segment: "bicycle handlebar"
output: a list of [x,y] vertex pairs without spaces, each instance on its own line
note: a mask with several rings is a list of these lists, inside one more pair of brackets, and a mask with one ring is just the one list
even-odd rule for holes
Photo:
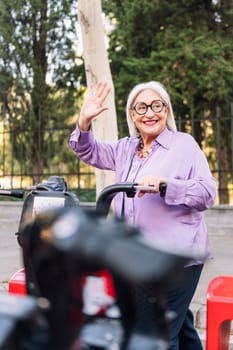
[[25,191],[19,190],[6,190],[0,189],[0,196],[6,196],[18,198],[23,198],[24,192]]
[[[136,184],[138,183],[123,182],[122,183],[118,183],[110,185],[104,188],[100,193],[96,203],[96,212],[101,215],[106,216],[107,216],[112,200],[115,196],[117,193],[121,192],[125,193],[128,197],[133,198],[138,190],[148,190],[153,191],[153,186],[141,186]],[[160,197],[164,197],[166,192],[166,187],[167,187],[166,183],[161,183],[159,186]]]

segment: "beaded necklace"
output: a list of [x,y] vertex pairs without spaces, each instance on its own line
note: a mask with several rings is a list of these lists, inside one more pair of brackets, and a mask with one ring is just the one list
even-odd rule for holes
[[138,157],[143,159],[147,158],[152,151],[152,144],[149,149],[144,149],[144,143],[142,138],[140,136],[139,143],[136,154],[137,154]]

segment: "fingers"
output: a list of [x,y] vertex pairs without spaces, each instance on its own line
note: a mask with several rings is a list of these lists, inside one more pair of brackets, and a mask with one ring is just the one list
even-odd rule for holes
[[96,96],[103,99],[104,100],[105,100],[111,90],[111,89],[108,85],[106,81],[105,83],[99,82],[96,87]]
[[90,84],[89,91],[90,95],[94,96],[102,100],[102,102],[106,99],[111,90],[111,89],[107,82],[98,82],[96,85],[92,84]]
[[143,195],[147,192],[143,191],[139,191],[138,193],[138,197],[141,198],[143,196],[145,196]]
[[152,190],[146,190],[148,189],[142,190],[141,189],[138,193],[138,197],[142,197],[144,194],[149,193],[154,193],[152,194],[158,193],[158,191],[156,187],[154,186],[149,186],[152,187]]
[[145,176],[144,176],[138,180],[138,185],[145,186],[150,186],[148,187],[152,186],[155,190],[159,184],[159,178],[155,176],[151,175],[147,175]]
[[[138,192],[138,197],[142,197],[145,193],[159,193],[159,189],[160,183],[167,183],[167,179],[151,175],[148,175],[143,177],[137,181],[137,184],[141,186],[144,186],[145,188]],[[151,186],[151,191],[150,189]],[[147,187],[149,188],[146,188]]]
[[98,115],[107,110],[108,110],[108,106],[104,106],[105,101],[111,90],[111,89],[107,82],[98,82],[95,86],[92,82],[90,85],[88,91],[87,97],[84,103],[85,107],[85,111],[89,110],[87,111],[92,115],[90,116],[94,117]]
[[92,120],[103,112],[109,109],[109,107],[105,105],[105,100],[110,92],[112,90],[111,89],[107,83],[100,82],[95,85],[92,83],[90,84],[86,95],[80,110],[79,119],[79,125],[80,129],[85,130],[89,130],[90,126]]

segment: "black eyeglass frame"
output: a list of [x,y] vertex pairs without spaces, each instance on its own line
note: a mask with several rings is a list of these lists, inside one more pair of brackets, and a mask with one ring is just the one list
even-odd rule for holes
[[[131,107],[131,110],[134,110],[138,115],[142,115],[147,113],[149,106],[153,112],[156,113],[160,113],[163,109],[163,108],[167,106],[167,103],[161,100],[153,100],[149,105],[144,102],[138,102],[134,105],[136,106]],[[145,112],[141,113],[138,112],[136,108],[136,107],[139,104],[141,104],[145,105],[146,109]],[[161,109],[157,110],[153,110],[152,105],[156,102],[160,102],[161,104]]]

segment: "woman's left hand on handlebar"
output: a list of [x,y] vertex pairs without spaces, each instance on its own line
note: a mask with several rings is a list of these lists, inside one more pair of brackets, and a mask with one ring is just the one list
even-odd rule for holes
[[167,179],[151,175],[147,175],[142,177],[138,180],[137,179],[137,184],[140,186],[147,186],[151,187],[151,190],[140,190],[138,193],[138,197],[142,197],[145,193],[159,193],[160,191],[159,187],[161,183],[167,183]]

